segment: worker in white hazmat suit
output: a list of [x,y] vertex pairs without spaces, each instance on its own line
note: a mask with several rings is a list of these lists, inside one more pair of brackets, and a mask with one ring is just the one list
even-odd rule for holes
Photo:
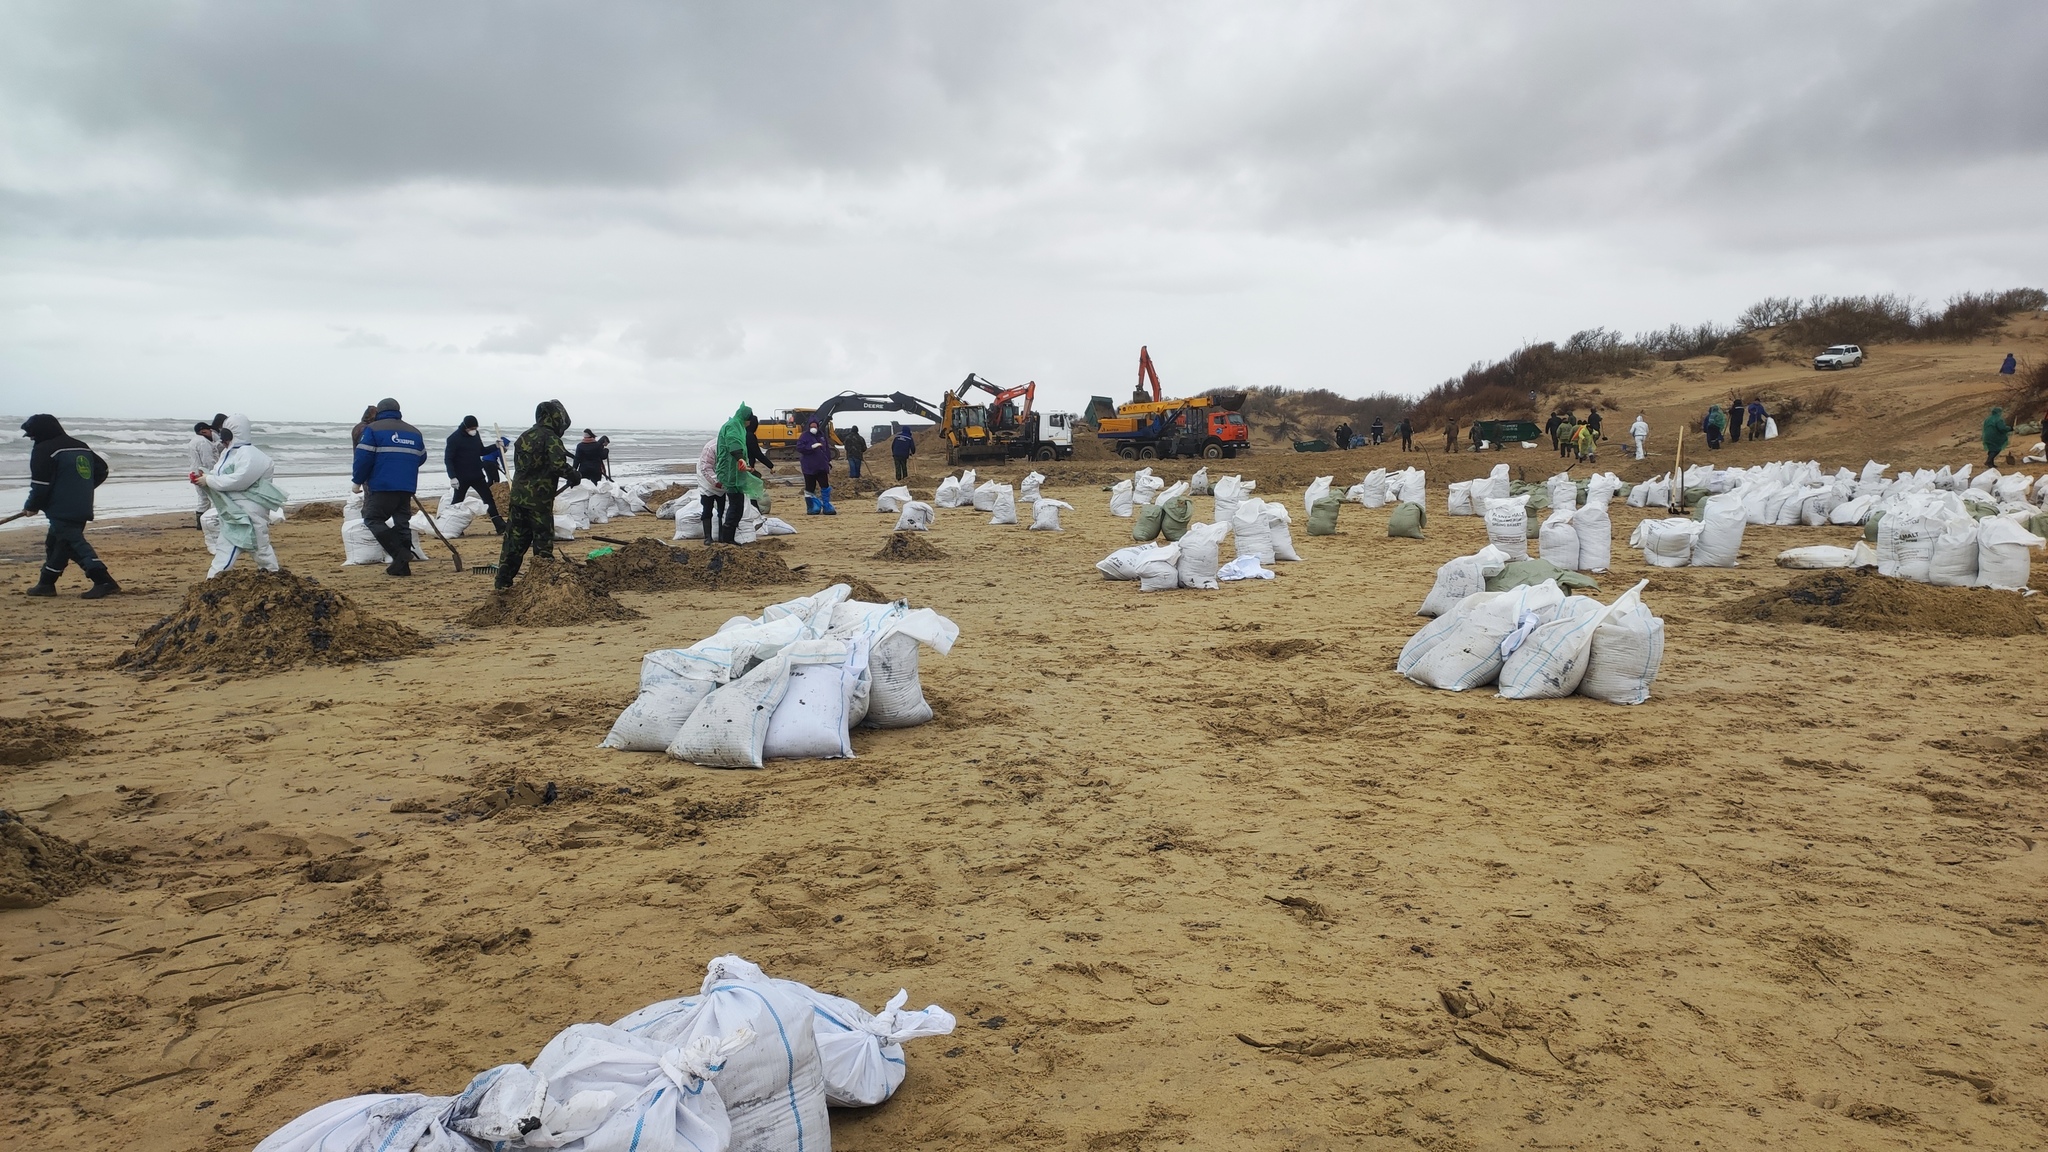
[[[215,437],[217,433],[212,425],[203,422],[195,424],[187,447],[188,459],[188,472],[209,473],[218,461],[220,447]],[[211,503],[203,486],[195,486],[195,526],[204,529],[202,519],[205,513],[211,509]]]
[[1641,460],[1645,458],[1645,449],[1647,438],[1649,434],[1649,427],[1643,414],[1639,412],[1629,430],[1635,446],[1635,460]]
[[223,449],[212,471],[191,473],[192,482],[207,494],[221,523],[209,579],[227,570],[243,552],[252,554],[259,568],[275,573],[280,565],[269,538],[270,512],[283,506],[287,495],[273,484],[274,462],[252,442],[253,429],[245,414],[229,415],[222,430]]

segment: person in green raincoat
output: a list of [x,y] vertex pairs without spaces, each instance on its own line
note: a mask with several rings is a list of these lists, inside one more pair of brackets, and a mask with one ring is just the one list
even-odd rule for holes
[[751,467],[748,444],[748,423],[753,414],[749,406],[742,403],[733,416],[720,428],[717,439],[716,478],[728,495],[719,526],[719,542],[734,544],[739,523],[743,517],[745,501],[759,499],[765,495],[765,485]]
[[273,484],[274,461],[253,443],[253,428],[247,416],[239,413],[228,416],[221,431],[223,450],[211,471],[191,473],[192,481],[209,500],[219,522],[217,537],[209,540],[215,551],[208,579],[221,575],[243,554],[251,555],[260,570],[278,572],[280,564],[269,537],[270,512],[283,507],[288,495]]
[[1728,427],[1728,420],[1720,405],[1713,404],[1703,421],[1703,429],[1709,449],[1718,451]]
[[574,486],[582,482],[560,438],[572,423],[564,405],[556,399],[537,404],[535,425],[520,435],[514,446],[514,471],[509,494],[509,507],[494,586],[499,592],[511,589],[529,549],[537,556],[551,556],[554,546],[554,504],[559,480]]
[[1994,467],[1998,455],[2006,449],[2013,428],[2005,417],[2001,407],[1993,407],[1982,425],[1982,441],[1987,453],[1985,467]]

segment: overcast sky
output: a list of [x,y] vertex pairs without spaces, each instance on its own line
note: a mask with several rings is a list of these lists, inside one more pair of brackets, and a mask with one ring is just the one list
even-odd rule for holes
[[1531,338],[1730,318],[1761,295],[1901,291],[1936,301],[1957,290],[2048,284],[2048,3],[2014,2],[1408,3],[624,3],[11,0],[0,8],[0,411],[193,418],[236,408],[270,418],[343,419],[388,392],[424,423],[472,412],[512,426],[550,395],[565,399],[579,425],[710,427],[742,397],[767,410],[851,389],[937,396],[971,370],[1004,385],[1037,379],[1042,406],[1128,393],[1142,342],[1173,392],[1258,384],[1415,392]]

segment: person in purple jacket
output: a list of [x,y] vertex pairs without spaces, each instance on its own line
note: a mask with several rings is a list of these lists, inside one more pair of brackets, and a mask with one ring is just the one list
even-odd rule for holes
[[832,441],[822,432],[819,421],[811,420],[797,441],[800,468],[804,478],[807,515],[837,515],[831,503],[830,469],[833,453]]
[[1748,406],[1748,416],[1751,440],[1760,440],[1766,437],[1768,413],[1761,399],[1753,399]]

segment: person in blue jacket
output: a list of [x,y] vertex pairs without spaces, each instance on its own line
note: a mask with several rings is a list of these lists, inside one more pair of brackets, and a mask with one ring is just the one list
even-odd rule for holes
[[398,401],[388,397],[378,403],[374,419],[366,425],[355,448],[352,478],[355,485],[364,491],[363,521],[392,560],[386,571],[390,576],[411,576],[412,539],[409,527],[411,504],[418,485],[418,472],[428,457],[423,434],[403,419]]
[[1768,416],[1765,406],[1760,399],[1753,399],[1748,406],[1749,439],[1760,440],[1765,438]]
[[2009,352],[2005,357],[1999,370],[2001,375],[2012,376],[2016,374],[2017,368],[2017,363],[2015,354]]

